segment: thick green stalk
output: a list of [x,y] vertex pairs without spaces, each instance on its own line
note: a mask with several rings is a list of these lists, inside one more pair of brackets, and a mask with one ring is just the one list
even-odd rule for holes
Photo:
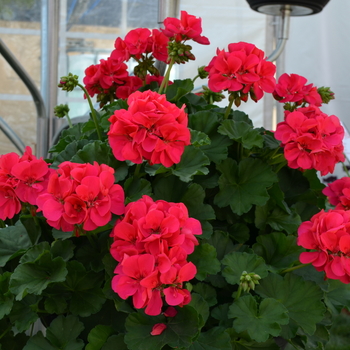
[[310,265],[310,263],[306,264],[302,264],[291,267],[284,270],[279,273],[281,274],[285,274],[285,273],[293,271],[304,267]]
[[227,119],[231,111],[232,106],[234,102],[234,98],[233,95],[230,95],[229,100],[229,104],[226,109],[224,117],[224,119]]
[[95,126],[98,136],[99,140],[102,140],[102,136],[101,133],[97,119],[97,117],[94,109],[93,106],[91,99],[87,91],[83,85],[79,84],[76,85],[78,86],[83,90],[88,101],[91,112],[92,118],[95,124]]
[[236,294],[235,299],[235,301],[238,300],[241,295],[242,291],[242,287],[240,284]]
[[172,58],[169,64],[165,75],[158,92],[160,94],[162,94],[163,90],[166,91],[166,90],[168,83],[170,75],[171,69],[175,62],[174,58]]

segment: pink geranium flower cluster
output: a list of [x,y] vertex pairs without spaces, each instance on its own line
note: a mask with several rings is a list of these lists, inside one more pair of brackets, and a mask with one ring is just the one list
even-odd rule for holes
[[174,104],[167,101],[165,95],[161,95],[155,92],[149,90],[144,92],[136,92],[130,95],[127,101],[129,106],[128,110],[122,109],[116,110],[109,120],[112,124],[108,133],[108,139],[114,155],[119,161],[129,160],[140,165],[144,159],[149,161],[150,164],[161,164],[167,167],[179,162],[185,146],[190,144],[190,132],[187,127],[188,119],[183,107],[179,108]]
[[313,216],[310,221],[303,222],[298,229],[298,245],[313,251],[310,252],[303,252],[300,256],[300,260],[303,264],[310,263],[319,271],[325,271],[327,278],[334,279],[338,279],[344,283],[350,283],[350,211],[336,210],[330,210],[326,213],[323,209],[322,211]]
[[275,80],[274,75],[276,71],[275,65],[265,59],[264,52],[256,47],[255,45],[243,42],[228,45],[228,51],[218,49],[216,55],[205,69],[209,73],[209,77],[208,85],[211,90],[215,92],[220,92],[224,90],[231,92],[238,92],[241,94],[240,99],[246,102],[249,92],[252,99],[256,101],[262,98],[265,92],[272,93],[275,88]]
[[342,142],[344,135],[344,130],[340,123],[339,119],[333,115],[329,116],[321,111],[317,106],[310,106],[309,107],[299,108],[292,112],[285,110],[285,121],[278,124],[275,133],[275,138],[281,141],[284,148],[284,154],[289,166],[294,169],[315,169],[320,171],[322,176],[333,172],[336,163],[344,161],[343,146]]
[[24,153],[21,157],[17,154],[13,152],[0,156],[0,219],[13,218],[15,214],[19,213],[23,203],[28,203],[33,206],[36,205],[36,200],[38,195],[45,191],[48,182],[48,178],[51,172],[47,164],[42,158],[38,159],[32,154],[31,148],[27,146]]
[[140,200],[128,204],[125,211],[125,217],[116,224],[112,233],[114,241],[111,247],[111,254],[119,263],[115,270],[116,275],[112,281],[112,288],[121,298],[126,299],[132,295],[135,308],[145,308],[145,313],[149,315],[160,315],[163,304],[163,295],[167,304],[173,306],[177,305],[182,306],[188,304],[191,299],[190,292],[184,288],[183,283],[194,278],[197,270],[194,264],[187,261],[187,256],[192,253],[198,242],[195,236],[202,233],[201,225],[199,221],[188,216],[187,208],[181,203],[172,203],[162,200],[154,201],[148,196],[144,195]]
[[124,192],[121,186],[114,183],[114,169],[104,164],[100,165],[98,163],[90,164],[83,164],[66,161],[60,164],[58,170],[54,172],[50,175],[46,191],[38,197],[37,202],[38,210],[42,212],[49,225],[55,228],[67,232],[74,230],[78,235],[80,225],[84,231],[91,231],[97,228],[105,225],[111,220],[112,214],[120,215],[124,213]]
[[306,85],[307,79],[302,76],[295,74],[289,75],[285,73],[280,76],[280,77],[273,93],[274,98],[280,102],[283,103],[293,102],[300,106],[303,103],[307,103],[311,105],[320,106],[322,105],[322,98],[318,92],[316,87],[311,84]]
[[322,193],[328,197],[330,204],[335,206],[335,209],[350,210],[350,177],[343,177],[343,178],[336,180],[328,185],[327,187],[323,189]]
[[183,42],[187,40],[192,40],[200,44],[207,45],[211,44],[210,43],[207,37],[201,35],[202,31],[201,18],[197,18],[196,16],[190,15],[185,11],[181,11],[181,15],[180,19],[176,18],[166,18],[163,23],[165,28],[161,30],[165,36],[177,42]]

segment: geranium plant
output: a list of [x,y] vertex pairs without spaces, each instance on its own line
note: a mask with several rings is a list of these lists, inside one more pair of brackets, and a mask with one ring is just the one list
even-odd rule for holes
[[[28,146],[23,155],[9,153],[0,157],[0,349],[131,350],[182,349],[199,350],[281,349],[287,344],[296,349],[323,349],[328,340],[332,317],[350,305],[348,296],[350,277],[350,218],[349,214],[350,188],[346,180],[325,188],[317,175],[332,173],[336,163],[344,161],[342,140],[344,131],[337,117],[321,112],[322,105],[334,97],[329,88],[317,88],[296,74],[284,74],[275,82],[275,67],[255,45],[243,42],[229,44],[227,49],[219,49],[206,67],[200,67],[197,76],[192,79],[169,81],[172,66],[195,59],[190,42],[207,45],[209,41],[202,33],[201,19],[182,11],[180,19],[166,18],[162,30],[134,29],[124,39],[118,38],[109,58],[87,68],[82,83],[72,73],[62,78],[58,86],[67,91],[80,87],[91,108],[91,119],[74,125],[69,121],[69,106],[58,106],[55,110],[57,117],[67,117],[70,125],[51,149],[49,159],[37,159]],[[265,93],[270,93],[285,106],[285,121],[279,124],[275,132],[254,127],[247,114],[232,108],[251,98],[257,103]],[[194,79],[208,77],[208,86],[199,94],[192,93]],[[164,77],[156,70],[155,59],[169,64]],[[223,91],[228,93],[228,106],[224,109],[214,104],[224,98]],[[137,62],[132,76],[128,74],[126,62],[132,59]],[[96,95],[100,107],[95,110],[90,98]],[[326,211],[327,198],[337,208]]]

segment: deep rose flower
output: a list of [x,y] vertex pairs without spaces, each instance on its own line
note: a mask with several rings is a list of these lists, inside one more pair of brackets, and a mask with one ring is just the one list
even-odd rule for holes
[[220,92],[224,90],[231,92],[240,92],[242,96],[241,100],[245,101],[249,92],[253,100],[256,101],[262,98],[264,92],[273,92],[275,87],[275,80],[274,76],[276,69],[273,63],[269,62],[264,59],[264,53],[253,45],[243,42],[234,44],[230,44],[228,52],[224,50],[217,50],[217,54],[205,69],[209,74],[208,80],[208,85],[211,90],[215,92]]
[[149,40],[148,40],[151,34],[150,30],[146,28],[138,28],[128,32],[128,33],[125,37],[124,41],[126,48],[130,55],[131,55],[138,59],[140,58],[142,54],[147,52],[148,44],[149,44]]
[[[110,249],[111,255],[120,263],[115,270],[116,275],[112,281],[112,288],[123,300],[132,295],[135,308],[145,308],[145,313],[149,315],[160,315],[163,303],[162,296],[165,296],[165,302],[169,305],[183,306],[190,302],[191,298],[189,291],[183,288],[184,282],[191,280],[196,274],[197,270],[193,263],[187,261],[187,256],[194,251],[194,247],[198,242],[194,235],[202,234],[201,226],[198,220],[188,217],[187,208],[181,203],[170,203],[162,200],[154,201],[149,197],[145,195],[138,201],[129,203],[126,208],[124,218],[115,225],[112,234],[114,241]],[[176,310],[170,309],[169,317],[175,316]]]
[[120,185],[114,183],[114,169],[104,164],[100,165],[95,162],[94,164],[83,164],[68,162],[64,162],[59,165],[59,169],[50,175],[46,193],[39,196],[37,200],[38,210],[42,211],[49,225],[57,229],[61,229],[66,232],[72,231],[77,225],[81,225],[83,230],[90,231],[105,225],[111,220],[112,214],[120,215],[124,213],[124,192]]
[[343,147],[342,142],[344,135],[344,130],[336,116],[329,116],[321,112],[316,105],[297,109],[293,112],[285,111],[285,121],[278,124],[275,134],[275,138],[281,141],[284,148],[284,154],[288,162],[288,166],[295,169],[315,169],[320,171],[322,176],[334,171],[335,164],[340,161],[344,161]]
[[321,106],[322,102],[322,99],[317,90],[318,89],[311,84],[306,85],[307,79],[302,76],[295,74],[289,74],[283,73],[280,77],[273,93],[275,99],[282,103],[291,102],[296,102],[299,106],[302,102],[306,102],[312,105]]
[[36,205],[37,196],[45,192],[48,182],[49,175],[53,170],[49,169],[48,165],[42,158],[38,159],[32,154],[31,148],[27,146],[22,157],[13,152],[0,156],[0,184],[1,188],[0,193],[0,202],[3,204],[0,208],[0,217],[4,220],[7,218],[11,218],[20,211],[22,204],[20,203],[28,203],[33,206]]
[[313,251],[309,252],[303,252],[300,256],[300,261],[305,264],[310,263],[319,271],[325,271],[327,278],[334,279],[338,279],[344,283],[350,283],[350,211],[336,210],[330,210],[326,213],[323,209],[321,212],[313,216],[310,221],[303,222],[298,229],[298,239],[297,244],[305,248]]
[[343,178],[335,180],[322,190],[322,193],[328,197],[329,202],[333,205],[338,209],[349,210],[350,208],[350,177],[343,177]]
[[179,42],[185,41],[191,39],[200,44],[209,45],[210,43],[207,37],[201,35],[202,32],[201,19],[189,14],[185,11],[181,11],[181,19],[167,17],[163,23],[165,28],[161,30],[164,34],[172,40]]
[[128,110],[123,109],[117,110],[110,118],[111,126],[108,135],[109,142],[115,157],[120,161],[129,160],[135,163],[141,163],[144,159],[149,161],[150,164],[162,164],[167,167],[169,167],[179,162],[184,151],[185,146],[190,144],[190,133],[187,127],[187,115],[184,111],[184,106],[180,109],[174,104],[167,101],[165,95],[161,95],[156,92],[149,91],[141,92],[137,91],[129,96],[127,101],[129,106]]

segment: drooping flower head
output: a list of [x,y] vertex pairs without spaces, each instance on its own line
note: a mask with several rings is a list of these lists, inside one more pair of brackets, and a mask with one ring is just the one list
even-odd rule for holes
[[285,111],[285,121],[278,124],[275,134],[275,138],[281,141],[284,148],[284,155],[288,162],[288,166],[294,169],[315,169],[321,172],[321,175],[325,175],[334,171],[335,164],[344,160],[343,147],[342,141],[344,136],[344,130],[340,123],[339,119],[335,115],[329,116],[324,113],[316,106],[308,106],[310,107],[299,108],[292,112]]
[[163,23],[165,28],[160,30],[171,40],[175,40],[177,42],[182,42],[188,40],[193,40],[201,44],[209,45],[210,43],[207,37],[201,35],[202,31],[201,18],[197,18],[196,16],[190,15],[185,11],[181,11],[181,18],[166,18]]
[[174,104],[167,101],[165,95],[161,95],[156,92],[149,91],[141,92],[137,91],[129,96],[127,102],[129,106],[128,110],[123,109],[117,110],[110,118],[111,126],[108,135],[109,142],[115,157],[120,161],[129,160],[135,163],[141,163],[144,159],[149,161],[150,164],[161,164],[168,167],[179,162],[185,146],[190,144],[190,133],[187,127],[187,115],[184,110],[184,106],[180,109]]
[[243,42],[228,45],[228,51],[218,49],[216,55],[205,69],[209,74],[209,80],[208,85],[211,90],[215,92],[220,92],[224,90],[231,92],[235,92],[238,97],[242,96],[241,100],[246,101],[246,96],[249,92],[252,99],[256,101],[262,98],[264,92],[273,93],[275,86],[275,80],[274,76],[276,69],[275,65],[271,62],[266,61],[263,51],[255,47],[255,45]]
[[310,221],[303,222],[298,229],[298,245],[311,250],[310,252],[303,252],[300,256],[300,261],[305,264],[310,263],[319,271],[325,271],[327,278],[334,279],[338,279],[344,283],[350,283],[350,211],[336,210],[330,210],[326,213],[323,209],[322,211],[313,216]]

